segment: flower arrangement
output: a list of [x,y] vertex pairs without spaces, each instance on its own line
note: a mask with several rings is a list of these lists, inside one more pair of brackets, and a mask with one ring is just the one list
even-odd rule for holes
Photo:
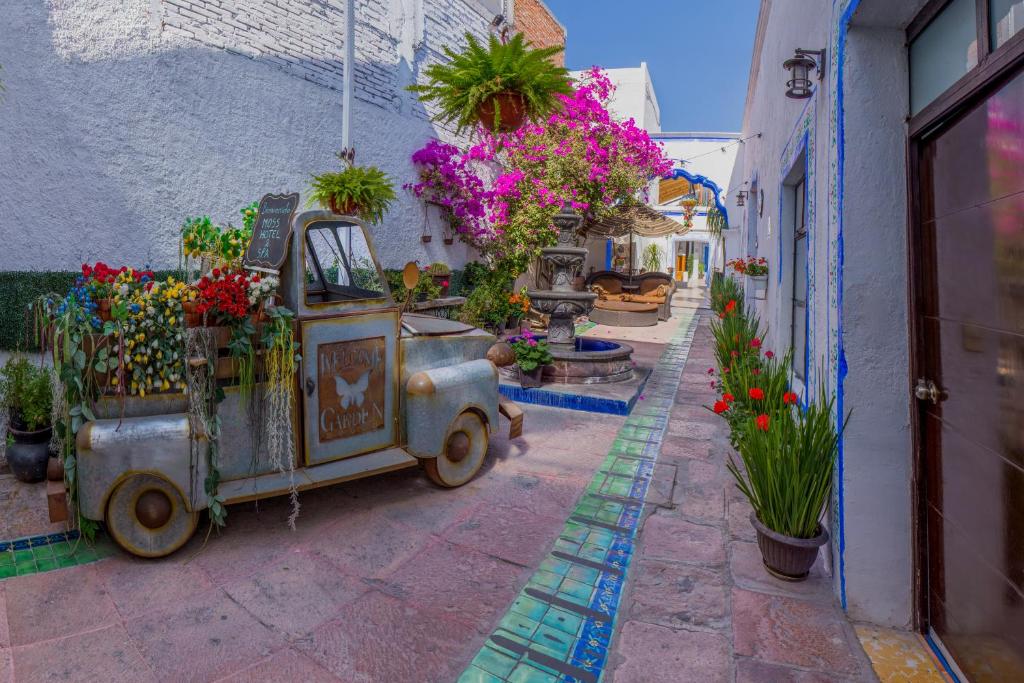
[[522,372],[530,373],[552,362],[553,358],[551,354],[546,340],[536,338],[529,329],[523,330],[520,335],[510,338],[509,342],[516,357],[517,365]]
[[745,259],[737,258],[729,260],[726,265],[733,268],[734,272],[747,275],[753,277],[764,276],[768,274],[768,269],[767,260],[763,257],[754,257],[752,256]]
[[186,257],[199,259],[207,263],[206,268],[239,268],[246,248],[251,238],[253,215],[248,226],[237,228],[230,225],[222,227],[214,225],[209,216],[194,218],[187,218],[181,229],[182,251]]
[[202,277],[197,284],[199,296],[197,310],[199,314],[212,317],[215,322],[229,325],[248,316],[250,305],[250,280],[244,272],[236,271],[223,271],[215,267],[209,275]]
[[127,300],[125,318],[120,324],[119,334],[111,334],[115,337],[113,352],[123,359],[121,370],[110,377],[109,382],[115,389],[124,381],[124,391],[128,394],[143,397],[150,393],[165,391],[182,391],[186,388],[184,343],[186,334],[182,301],[190,294],[185,283],[170,277],[162,282],[147,282],[146,285],[131,292]]
[[492,33],[485,48],[472,34],[467,32],[465,49],[458,53],[445,46],[444,50],[449,62],[432,64],[424,71],[428,83],[410,86],[409,90],[419,93],[421,101],[437,104],[439,111],[434,118],[446,124],[455,124],[457,135],[479,123],[489,130],[509,131],[519,127],[524,118],[539,119],[558,107],[557,95],[568,95],[571,91],[568,70],[552,62],[550,58],[564,49],[561,45],[534,49],[520,32],[506,43]]
[[379,224],[396,197],[391,178],[375,166],[356,166],[343,155],[339,155],[344,167],[342,171],[324,173],[313,177],[308,205],[318,203],[325,208],[342,215],[356,215],[373,224]]

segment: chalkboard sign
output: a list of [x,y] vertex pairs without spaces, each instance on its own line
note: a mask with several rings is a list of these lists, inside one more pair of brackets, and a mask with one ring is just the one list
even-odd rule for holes
[[299,193],[282,195],[267,194],[260,201],[251,239],[247,248],[243,263],[246,268],[262,270],[279,271],[286,258],[292,234],[292,221],[299,202]]

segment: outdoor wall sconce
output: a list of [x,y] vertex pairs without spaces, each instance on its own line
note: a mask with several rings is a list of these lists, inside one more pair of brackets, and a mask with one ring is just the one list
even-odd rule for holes
[[790,71],[791,79],[787,81],[786,97],[797,99],[805,99],[812,96],[812,83],[809,77],[810,71],[813,68],[819,81],[823,78],[823,67],[825,63],[826,50],[807,50],[797,48],[794,56],[783,63],[783,68]]
[[748,193],[742,190],[737,193],[737,198],[736,202],[737,206],[742,207],[745,205],[745,200]]

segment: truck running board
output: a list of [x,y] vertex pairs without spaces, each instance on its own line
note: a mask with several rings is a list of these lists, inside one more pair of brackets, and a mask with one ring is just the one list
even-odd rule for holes
[[514,402],[499,395],[499,413],[509,419],[510,423],[508,438],[513,439],[521,436],[523,430],[524,414],[523,410]]
[[[293,476],[296,488],[300,491],[325,486],[417,465],[419,461],[401,448],[391,448],[322,464],[296,469]],[[290,489],[289,473],[273,472],[255,477],[223,482],[219,485],[219,492],[228,504],[248,501],[287,494]]]

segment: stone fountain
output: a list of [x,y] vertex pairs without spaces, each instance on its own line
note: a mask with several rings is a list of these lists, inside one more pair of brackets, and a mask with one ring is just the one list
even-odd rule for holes
[[575,337],[575,316],[589,314],[597,297],[596,293],[575,291],[572,286],[573,280],[583,266],[588,252],[586,248],[578,246],[582,217],[570,211],[557,214],[553,220],[559,234],[556,246],[541,249],[541,259],[552,266],[553,272],[550,290],[528,290],[533,308],[550,316],[547,337],[554,362],[544,370],[544,381],[564,384],[617,382],[631,379],[633,375],[631,358],[632,348],[622,343]]

